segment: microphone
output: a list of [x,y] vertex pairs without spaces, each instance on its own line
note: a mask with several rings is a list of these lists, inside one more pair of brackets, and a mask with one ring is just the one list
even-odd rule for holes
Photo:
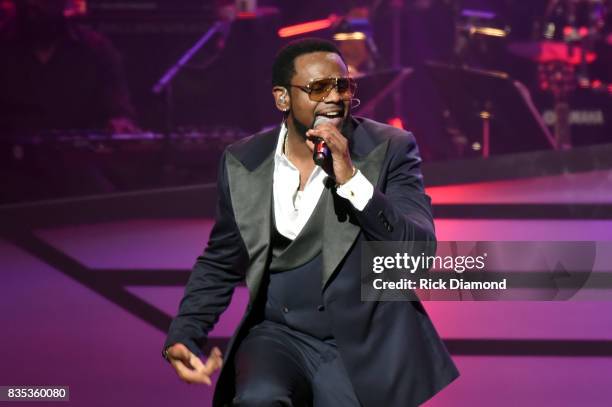
[[[317,137],[315,138],[313,155],[313,160],[316,165],[323,166],[324,162],[327,160],[330,155],[330,151],[328,147],[323,139]],[[327,122],[332,120],[328,118],[323,116],[317,116],[312,127],[314,130],[318,125]]]

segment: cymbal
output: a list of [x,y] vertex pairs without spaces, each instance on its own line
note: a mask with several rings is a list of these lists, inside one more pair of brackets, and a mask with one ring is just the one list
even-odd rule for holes
[[[509,51],[515,55],[533,60],[542,63],[556,61],[561,61],[573,65],[579,65],[582,61],[583,48],[576,46],[571,46],[564,42],[556,41],[530,41],[528,42],[516,42],[509,44]],[[587,63],[593,63],[597,58],[597,54],[591,51],[587,51],[585,57]]]

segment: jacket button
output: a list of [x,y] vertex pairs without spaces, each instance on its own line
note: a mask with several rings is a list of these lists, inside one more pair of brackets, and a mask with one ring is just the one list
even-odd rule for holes
[[324,311],[325,309],[324,305],[319,305],[317,308],[318,311]]
[[288,307],[284,306],[282,310],[284,313],[288,313],[289,311]]

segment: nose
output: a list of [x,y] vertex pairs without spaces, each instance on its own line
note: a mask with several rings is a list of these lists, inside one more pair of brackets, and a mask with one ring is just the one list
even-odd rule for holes
[[339,103],[342,99],[340,94],[338,91],[337,85],[336,84],[331,90],[329,94],[325,97],[324,102],[329,103]]

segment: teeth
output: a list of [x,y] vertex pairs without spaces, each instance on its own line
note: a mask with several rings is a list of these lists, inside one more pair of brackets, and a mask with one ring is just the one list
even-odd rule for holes
[[340,112],[331,112],[323,114],[324,116],[329,117],[335,117],[340,116]]

